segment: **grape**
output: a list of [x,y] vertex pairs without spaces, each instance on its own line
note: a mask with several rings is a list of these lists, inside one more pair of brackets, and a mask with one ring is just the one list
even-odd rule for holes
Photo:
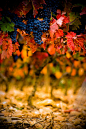
[[[43,9],[39,9],[38,12],[38,13],[34,19],[32,9],[26,16],[27,21],[28,19],[26,27],[26,33],[30,34],[30,32],[33,32],[34,39],[37,44],[42,44],[43,42],[41,39],[41,37],[44,31],[45,32],[49,29],[50,23],[49,25],[50,21],[51,13],[49,7],[48,9],[46,5],[43,5]],[[42,20],[38,20],[38,18],[42,18],[44,20],[40,21]]]
[[16,28],[18,28],[22,30],[25,30],[26,29],[26,25],[22,22],[22,18],[19,18],[17,15],[17,14],[12,13],[11,16],[11,21],[14,22]]
[[14,29],[14,31],[10,32],[9,33],[9,34],[11,38],[14,43],[18,40],[16,40],[17,32],[17,28],[19,28],[21,30],[26,30],[26,25],[22,22],[22,18],[18,17],[17,14],[12,13],[7,10],[6,10],[2,12],[2,16],[6,16],[10,18],[13,23],[15,24]]
[[48,6],[55,15],[58,8],[60,5],[60,4],[59,0],[45,0],[45,2],[47,6],[47,8]]
[[13,57],[14,62],[16,62],[18,58],[18,56],[16,55],[12,55]]
[[17,33],[17,29],[18,28],[14,27],[14,31],[10,32],[9,31],[10,37],[14,43],[18,41],[16,39]]
[[[10,33],[10,37],[11,37],[13,42],[16,42],[17,28],[22,29],[20,30],[25,30],[26,32],[26,33],[30,34],[30,32],[33,32],[34,39],[37,44],[42,44],[43,42],[41,39],[41,37],[43,33],[44,32],[48,31],[50,26],[50,23],[51,11],[55,11],[54,10],[56,11],[58,5],[58,1],[57,0],[53,1],[53,0],[50,1],[46,0],[45,2],[47,3],[42,5],[43,7],[42,9],[38,9],[38,13],[34,19],[33,13],[33,9],[32,9],[26,14],[26,18],[24,18],[25,17],[22,18],[18,17],[17,14],[12,13],[8,11],[6,13],[6,11],[2,13],[4,14],[9,17],[10,17],[11,21],[14,22],[15,26],[14,31]],[[26,26],[22,21],[23,18],[28,21]],[[37,20],[41,18],[44,20]]]
[[[8,11],[3,11],[3,16],[5,16],[9,17],[14,24],[15,24],[14,29],[14,31],[10,32],[9,31],[10,37],[11,37],[13,42],[14,42],[18,41],[16,39],[17,32],[17,28],[22,29],[20,30],[25,30],[26,32],[26,33],[30,34],[30,32],[33,32],[34,39],[36,43],[41,44],[43,43],[41,39],[41,37],[44,31],[45,32],[49,29],[50,23],[49,25],[50,21],[51,13],[50,8],[45,5],[43,5],[43,9],[38,9],[38,13],[34,19],[33,13],[33,9],[32,9],[26,14],[26,18],[24,17],[21,18],[17,16],[17,14],[12,13]],[[23,19],[27,20],[27,25],[25,25],[22,21]],[[44,20],[40,21],[42,20],[38,20],[38,18],[42,18]]]

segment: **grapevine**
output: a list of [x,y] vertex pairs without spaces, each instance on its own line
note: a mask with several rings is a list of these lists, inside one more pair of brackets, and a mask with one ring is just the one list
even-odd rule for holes
[[[2,59],[9,58],[14,52],[18,53],[18,56],[17,54],[16,59],[20,54],[17,52],[20,51],[21,53],[24,44],[25,44],[29,47],[30,47],[33,53],[39,48],[44,48],[44,50],[47,49],[51,55],[55,54],[56,52],[60,54],[64,54],[68,51],[72,51],[74,55],[77,51],[82,52],[83,52],[84,56],[86,54],[86,50],[85,46],[86,42],[85,30],[86,18],[83,17],[83,15],[86,15],[86,14],[83,14],[83,10],[78,14],[73,12],[75,11],[70,6],[70,10],[68,10],[65,6],[65,10],[62,5],[62,3],[64,2],[55,0],[56,1],[50,0],[52,1],[44,0],[46,1],[41,0],[41,2],[39,3],[34,0],[28,2],[27,0],[26,1],[22,1],[22,5],[20,2],[21,7],[19,11],[19,9],[15,9],[13,12],[12,9],[6,8],[7,9],[2,8],[4,7],[0,8],[0,45],[1,55]],[[49,47],[50,47],[53,46],[54,52],[50,52]],[[15,45],[18,41],[18,45],[19,43],[18,49],[15,49],[16,48]],[[82,20],[82,16],[83,18],[85,20]],[[78,24],[75,22],[78,21]],[[67,10],[69,11],[67,12],[66,12]],[[29,6],[29,10],[28,8]],[[75,26],[75,30],[74,28]],[[6,35],[7,33],[7,37]]]

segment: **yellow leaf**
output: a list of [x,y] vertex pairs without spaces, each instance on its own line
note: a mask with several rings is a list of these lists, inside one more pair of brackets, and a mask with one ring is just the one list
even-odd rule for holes
[[68,52],[66,52],[66,56],[67,58],[71,58],[71,54]]
[[55,74],[56,78],[59,79],[61,78],[62,74],[60,71],[57,71]]
[[74,66],[77,67],[80,65],[80,61],[76,61],[75,59],[74,64]]
[[81,67],[78,71],[79,76],[82,76],[84,73],[84,69],[82,68]]
[[46,66],[42,69],[41,73],[43,74],[47,74],[47,67]]
[[71,71],[71,67],[69,66],[66,67],[66,72],[70,73]]

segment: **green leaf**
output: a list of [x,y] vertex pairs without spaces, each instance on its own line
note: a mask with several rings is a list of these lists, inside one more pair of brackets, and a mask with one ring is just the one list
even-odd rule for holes
[[80,27],[81,23],[79,19],[77,17],[73,23],[72,22],[71,28],[72,30],[76,30]]
[[81,18],[79,14],[80,13],[71,12],[70,14],[69,12],[70,22],[69,24],[71,29],[73,30],[77,30],[77,27],[78,29],[81,24],[80,19]]
[[7,31],[11,32],[14,31],[14,27],[11,27],[9,24],[7,27]]
[[2,31],[6,31],[7,30],[5,26],[1,25],[1,29]]
[[71,12],[70,14],[69,12],[70,22],[69,24],[71,24],[76,20],[74,19],[80,18],[80,17],[79,13]]
[[15,24],[12,22],[11,21],[11,25],[13,28]]
[[2,20],[1,22],[0,20],[0,24],[3,24]]
[[3,16],[2,18],[2,22],[5,22],[5,18]]
[[0,22],[1,27],[0,25],[2,31],[6,31],[9,32],[7,31],[11,32],[14,31],[14,25],[15,25],[12,21],[11,23],[11,19],[8,17],[2,17],[2,20]]
[[11,19],[9,17],[5,17],[6,19],[6,21],[11,22]]

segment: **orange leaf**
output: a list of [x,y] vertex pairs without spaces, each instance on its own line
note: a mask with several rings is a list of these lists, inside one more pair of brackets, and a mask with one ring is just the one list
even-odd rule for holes
[[21,53],[19,50],[16,50],[16,53],[19,57]]
[[75,76],[76,74],[76,69],[73,69],[71,75],[71,76]]
[[80,61],[75,60],[74,63],[74,67],[78,68],[76,67],[80,66]]
[[61,78],[62,74],[60,71],[57,71],[55,74],[56,78],[59,79]]
[[66,72],[70,73],[71,71],[71,67],[69,66],[66,67]]
[[48,48],[48,52],[50,55],[54,55],[55,53],[55,51],[54,44],[51,44]]

